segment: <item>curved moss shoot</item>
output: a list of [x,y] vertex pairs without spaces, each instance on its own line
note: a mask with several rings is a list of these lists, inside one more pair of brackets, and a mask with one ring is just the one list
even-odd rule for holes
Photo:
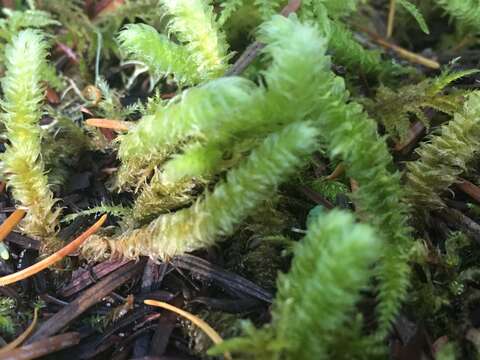
[[441,196],[449,187],[458,181],[458,177],[467,170],[469,163],[473,160],[480,150],[479,144],[480,130],[480,92],[473,92],[468,97],[461,112],[455,113],[454,119],[442,126],[437,134],[430,137],[429,141],[423,142],[415,152],[421,157],[417,160],[407,163],[407,199],[417,210],[439,210],[446,206]]
[[[233,142],[229,139],[256,138],[297,119],[312,118],[322,134],[328,134],[328,138],[324,140],[331,157],[344,161],[348,176],[353,178],[361,185],[356,194],[356,203],[368,221],[375,225],[385,240],[385,250],[376,270],[379,281],[379,298],[380,334],[386,334],[406,293],[409,281],[408,255],[411,247],[408,223],[408,210],[402,201],[404,196],[398,173],[391,172],[393,162],[384,139],[378,135],[375,122],[367,116],[359,105],[349,101],[343,79],[330,72],[330,58],[325,55],[329,40],[314,26],[301,24],[295,17],[275,16],[260,27],[259,40],[267,44],[264,52],[273,62],[264,75],[266,86],[255,89],[253,83],[242,78],[219,79],[189,90],[153,115],[144,117],[132,131],[122,137],[119,154],[123,163],[119,175],[120,185],[138,180],[139,170],[150,164],[152,170],[170,157],[185,142],[198,145],[187,146],[184,154],[175,157],[155,176],[151,186],[146,188],[145,204],[152,204],[152,189],[164,189],[167,184],[162,182],[166,177],[175,182],[184,174],[191,175],[196,171],[206,173],[216,168],[220,153],[213,151]],[[155,233],[161,230],[165,234],[159,238],[168,238],[172,222],[179,224],[183,211],[162,217],[150,224],[149,231]],[[118,244],[120,253],[132,255],[147,252],[155,246],[147,243],[143,249],[139,240],[124,240],[132,244],[127,250],[117,241],[110,245]],[[156,250],[150,253],[164,255],[176,253],[177,246],[172,241],[164,251]],[[124,239],[139,239],[144,230],[135,230]],[[197,246],[184,246],[181,251],[201,247],[204,236],[200,236]],[[192,166],[192,162],[204,161],[200,166]],[[186,166],[194,172],[185,173]],[[183,199],[184,192],[176,195]],[[305,54],[298,60],[298,53]],[[152,239],[156,236],[144,236]]]
[[170,32],[185,46],[203,79],[211,79],[224,75],[228,65],[228,59],[232,56],[228,54],[228,47],[225,37],[218,24],[215,18],[211,1],[207,0],[164,0],[163,7],[171,17],[168,26]]
[[[247,139],[262,137],[290,123],[307,117],[315,107],[317,86],[315,80],[330,64],[318,59],[326,50],[326,40],[318,41],[313,44],[305,42],[308,37],[308,28],[301,28],[292,34],[277,26],[272,31],[283,34],[286,40],[276,43],[268,43],[263,52],[267,60],[271,60],[271,64],[264,73],[264,85],[257,86],[251,81],[237,77],[224,78],[211,81],[200,87],[187,90],[152,116],[145,116],[134,129],[120,139],[119,157],[123,161],[118,176],[118,184],[121,188],[138,180],[139,169],[150,171],[148,164],[162,165],[163,161],[180,148],[183,150],[182,154],[177,154],[162,167],[163,176],[155,176],[150,187],[164,187],[185,177],[205,178],[218,172],[225,149],[231,148],[231,144]],[[161,179],[165,180],[162,184],[158,183]],[[302,57],[297,56],[301,51]]]
[[129,58],[141,61],[147,65],[152,75],[158,78],[165,76],[172,75],[179,85],[192,85],[200,82],[202,78],[200,73],[198,72],[197,65],[190,60],[188,51],[182,46],[173,42],[165,35],[158,33],[156,29],[146,24],[129,24],[119,33],[118,38],[120,44],[120,48]]
[[232,122],[245,114],[241,111],[248,109],[254,102],[254,84],[248,80],[238,77],[229,77],[211,81],[199,87],[189,89],[173,99],[166,106],[157,110],[155,114],[144,116],[132,130],[120,137],[120,145],[118,155],[122,163],[117,179],[117,186],[125,187],[137,183],[139,174],[143,169],[160,165],[184,140],[208,137],[220,137],[225,130],[219,124],[227,119]]
[[[360,105],[350,101],[343,79],[334,75],[330,70],[330,60],[324,53],[319,56],[318,61],[323,63],[325,70],[317,75],[313,83],[317,84],[316,107],[311,116],[320,130],[320,134],[328,134],[324,140],[331,158],[338,158],[344,162],[349,177],[354,178],[361,186],[355,194],[356,204],[365,215],[365,219],[375,226],[385,241],[385,249],[376,269],[379,280],[379,300],[380,334],[386,335],[406,293],[409,281],[408,253],[412,245],[410,241],[410,229],[408,225],[408,208],[403,202],[404,194],[398,173],[391,172],[393,161],[384,139],[378,135],[376,122],[369,118]],[[283,34],[304,30],[305,44],[313,44],[325,41],[318,29],[309,25],[301,24],[292,15],[289,19],[276,15],[271,21],[263,25],[263,38],[266,43],[275,43],[286,48],[288,40]],[[275,29],[284,29],[276,32]]]
[[310,123],[295,123],[266,138],[263,143],[250,154],[247,159],[236,168],[229,171],[225,181],[218,184],[212,193],[208,193],[200,200],[190,207],[171,214],[161,215],[144,228],[127,231],[112,240],[94,236],[84,247],[85,255],[94,257],[108,252],[131,258],[136,258],[141,255],[164,259],[177,255],[214,245],[220,237],[230,235],[243,220],[262,202],[268,199],[277,186],[295,172],[298,168],[315,149],[318,132]]
[[[309,42],[309,28],[300,28],[292,33],[277,26],[270,30],[282,35],[286,40],[268,43],[263,51],[264,57],[272,63],[263,73],[263,81],[261,86],[256,86],[251,82],[241,78],[219,79],[186,93],[185,98],[172,108],[172,114],[164,117],[171,121],[154,123],[159,135],[154,136],[153,130],[148,134],[148,138],[160,139],[159,146],[174,142],[165,138],[175,139],[180,135],[190,134],[181,141],[175,140],[182,152],[172,154],[171,158],[159,167],[148,184],[143,187],[140,195],[135,202],[135,209],[140,219],[144,213],[149,214],[156,208],[160,214],[168,207],[180,206],[191,197],[181,191],[191,189],[195,183],[203,183],[235,164],[242,156],[256,145],[265,136],[297,120],[307,118],[315,107],[317,88],[316,80],[327,68],[329,64],[320,60],[326,49],[326,41]],[[205,93],[212,94],[213,101],[205,97],[206,104],[199,101],[189,101],[195,92],[199,97]],[[188,114],[199,114],[195,116],[174,117],[180,115],[184,110]],[[217,106],[217,112],[206,113],[203,109],[216,109],[212,106]],[[231,104],[230,108],[215,105],[221,104],[222,98],[224,105]],[[298,58],[298,53],[302,53],[302,57]],[[200,106],[198,110],[192,106]],[[176,129],[182,125],[181,131]],[[229,96],[236,93],[236,97]]]

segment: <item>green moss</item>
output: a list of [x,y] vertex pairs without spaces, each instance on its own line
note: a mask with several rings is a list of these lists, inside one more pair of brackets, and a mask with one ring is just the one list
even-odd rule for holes
[[407,163],[407,178],[408,200],[415,208],[429,210],[445,208],[441,195],[452,185],[458,181],[458,176],[467,170],[468,165],[479,151],[478,140],[480,133],[480,93],[474,92],[469,95],[461,112],[456,113],[453,120],[441,126],[437,134],[431,136],[429,140],[423,143],[416,151],[420,158],[416,161]]
[[15,315],[15,303],[14,299],[6,297],[0,297],[0,330],[1,336],[9,338],[14,335],[16,330],[15,319],[14,321]]
[[277,293],[272,311],[272,324],[259,330],[247,328],[247,336],[231,340],[215,348],[215,353],[228,349],[237,351],[246,358],[265,359],[302,358],[328,359],[334,348],[332,346],[342,334],[348,333],[351,325],[350,313],[359,297],[358,291],[367,285],[370,275],[369,266],[379,256],[381,243],[369,226],[354,224],[352,215],[338,211],[332,211],[316,219],[309,228],[306,236],[296,248],[290,272],[279,277]]
[[41,103],[43,98],[42,71],[46,63],[47,45],[42,34],[34,30],[23,30],[16,36],[6,50],[7,72],[2,82],[3,96],[2,106],[5,112],[2,117],[10,143],[2,157],[3,163],[3,171],[12,190],[14,198],[22,206],[28,209],[27,215],[23,223],[24,230],[29,235],[46,239],[53,239],[58,223],[59,210],[54,210],[55,200],[49,186],[44,163],[41,157],[41,132],[39,124],[41,113]]

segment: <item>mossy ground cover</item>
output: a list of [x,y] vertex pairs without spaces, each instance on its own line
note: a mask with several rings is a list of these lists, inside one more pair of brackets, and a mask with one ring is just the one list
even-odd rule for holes
[[132,358],[341,359],[477,359],[480,351],[480,159],[479,24],[480,6],[476,1],[434,0],[46,0],[3,1],[0,22],[0,146],[0,358],[111,359]]

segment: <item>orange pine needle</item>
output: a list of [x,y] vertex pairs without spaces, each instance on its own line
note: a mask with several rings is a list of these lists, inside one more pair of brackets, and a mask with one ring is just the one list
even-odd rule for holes
[[109,129],[117,131],[128,131],[131,127],[131,123],[124,121],[110,119],[94,118],[90,118],[85,121],[85,124],[89,126],[102,128]]
[[338,164],[332,173],[325,178],[325,179],[330,180],[334,180],[341,176],[345,171],[345,167],[344,167],[343,163],[339,163],[341,164]]
[[81,244],[97,231],[98,231],[107,219],[107,215],[105,214],[93,225],[74,240],[64,247],[50,256],[27,268],[18,272],[0,278],[0,286],[5,286],[25,279],[36,274],[62,259],[79,248]]
[[20,209],[16,209],[0,226],[0,242],[4,240],[20,222],[26,213],[24,210]]
[[[208,324],[203,320],[196,316],[184,310],[178,308],[168,303],[154,300],[145,300],[144,303],[148,305],[160,307],[176,313],[181,316],[187,319],[197,326],[209,336],[213,343],[217,345],[223,342],[222,337]],[[224,354],[227,359],[231,360],[231,356],[228,352]]]
[[21,334],[15,339],[0,349],[0,355],[1,355],[10,351],[21,345],[28,337],[31,334],[35,327],[38,319],[38,308],[34,308],[34,314],[32,322],[22,334]]

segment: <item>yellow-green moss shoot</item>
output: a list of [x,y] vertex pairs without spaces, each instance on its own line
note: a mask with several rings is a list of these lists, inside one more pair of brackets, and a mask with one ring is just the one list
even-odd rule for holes
[[235,229],[257,206],[270,197],[278,185],[295,172],[298,168],[315,149],[318,132],[310,123],[302,122],[290,125],[284,129],[267,137],[262,144],[249,155],[245,162],[228,172],[226,180],[216,186],[213,192],[208,194],[189,208],[181,210],[171,214],[161,215],[146,227],[125,232],[115,239],[107,239],[95,236],[86,243],[84,250],[86,256],[99,257],[109,252],[129,258],[136,258],[141,255],[164,259],[213,245],[222,236],[230,235]]
[[2,118],[6,128],[9,142],[6,152],[2,155],[3,171],[16,201],[28,211],[23,223],[23,229],[29,235],[41,238],[45,238],[54,234],[57,223],[58,211],[53,210],[55,200],[49,188],[43,162],[40,155],[41,138],[39,122],[41,115],[41,105],[44,95],[44,90],[41,85],[41,72],[45,67],[47,52],[47,45],[41,33],[35,30],[24,30],[14,37],[11,44],[6,47],[6,75],[2,81],[4,97],[1,103],[4,111]]

